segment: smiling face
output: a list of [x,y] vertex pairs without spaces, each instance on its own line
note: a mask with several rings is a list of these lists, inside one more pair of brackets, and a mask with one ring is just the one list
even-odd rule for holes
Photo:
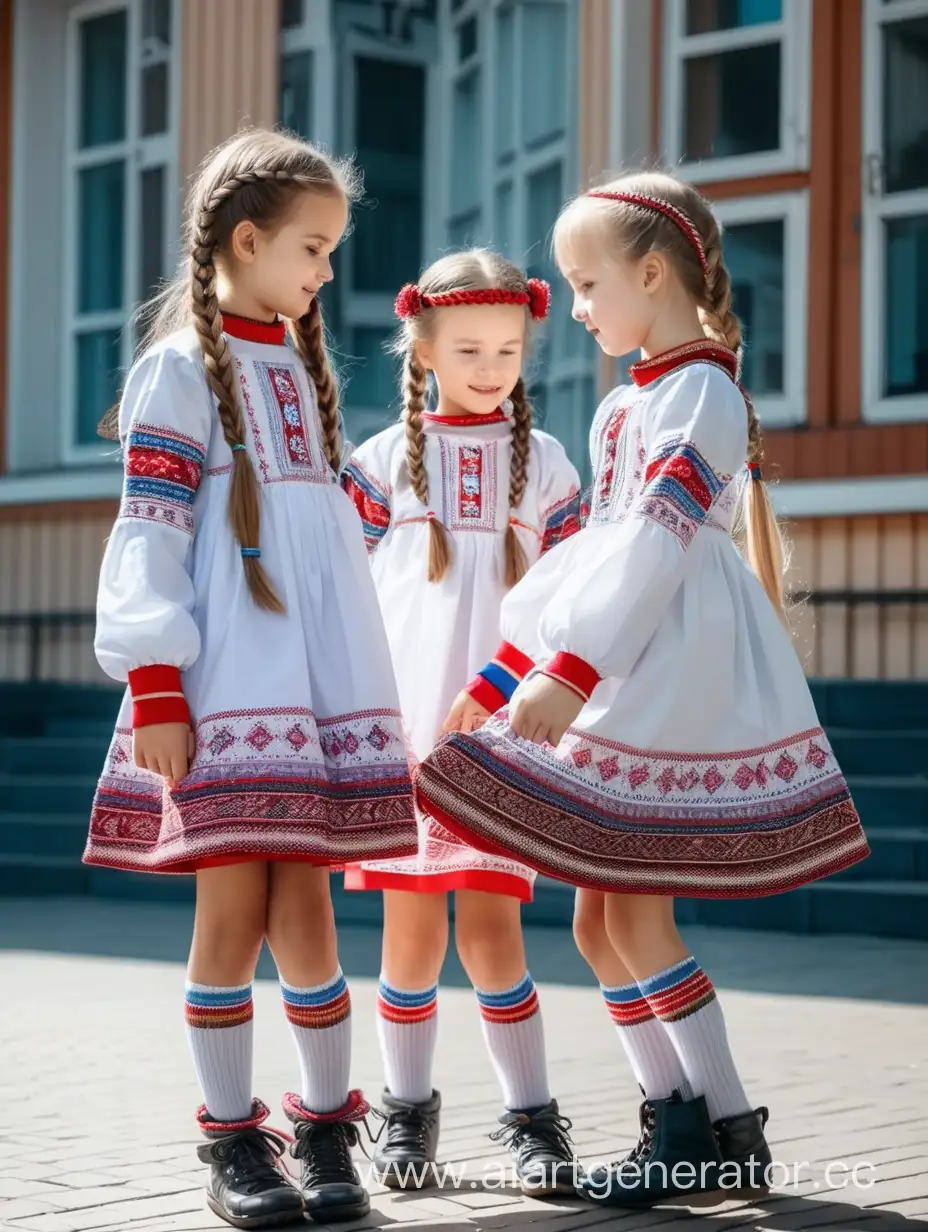
[[494,412],[512,392],[520,378],[526,342],[527,315],[524,306],[505,304],[483,304],[432,308],[427,337],[414,344],[420,361],[425,368],[434,372],[440,395],[439,408],[442,414],[468,414],[484,415]]

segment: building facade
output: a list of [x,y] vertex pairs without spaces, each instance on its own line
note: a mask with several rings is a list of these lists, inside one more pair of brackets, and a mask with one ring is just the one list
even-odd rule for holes
[[341,251],[325,303],[344,376],[347,433],[358,442],[397,415],[395,369],[386,351],[396,290],[439,252],[471,242],[489,243],[553,282],[555,311],[535,350],[531,389],[539,418],[586,470],[586,437],[598,396],[622,375],[573,324],[548,252],[552,224],[563,199],[615,167],[663,164],[698,183],[716,203],[748,344],[745,376],[767,431],[767,469],[794,545],[791,588],[810,597],[794,613],[798,642],[811,674],[928,678],[928,0],[281,0],[0,0],[0,164],[7,168],[5,197],[0,200],[0,675],[97,679],[90,644],[96,573],[120,488],[119,458],[95,437],[96,420],[115,399],[134,344],[133,310],[178,263],[183,188],[206,152],[244,123],[282,123],[340,152],[354,151],[364,170],[368,201]]

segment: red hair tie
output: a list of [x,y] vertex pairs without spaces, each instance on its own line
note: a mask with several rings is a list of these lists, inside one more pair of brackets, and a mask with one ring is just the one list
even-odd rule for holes
[[490,304],[508,304],[520,306],[528,306],[533,320],[540,320],[546,317],[550,303],[550,289],[548,284],[541,279],[533,278],[528,280],[525,291],[515,291],[498,288],[452,291],[431,295],[423,295],[416,284],[406,284],[396,297],[395,310],[398,319],[408,319],[419,315],[424,307],[435,307]]
[[694,249],[706,280],[709,278],[710,269],[703,242],[697,228],[688,215],[674,205],[661,199],[643,194],[628,192],[592,191],[587,194],[588,197],[626,203],[659,213],[674,223]]

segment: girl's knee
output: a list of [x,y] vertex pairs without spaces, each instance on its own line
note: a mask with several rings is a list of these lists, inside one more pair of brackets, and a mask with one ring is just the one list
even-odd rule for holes
[[595,967],[598,959],[606,952],[612,949],[606,928],[603,895],[595,892],[580,890],[576,895],[573,923],[573,935],[579,953],[591,966]]
[[479,987],[490,983],[495,985],[512,974],[515,981],[525,971],[525,961],[519,901],[513,898],[470,892],[467,896],[460,892],[457,897],[455,919],[455,944],[462,964],[473,982]]

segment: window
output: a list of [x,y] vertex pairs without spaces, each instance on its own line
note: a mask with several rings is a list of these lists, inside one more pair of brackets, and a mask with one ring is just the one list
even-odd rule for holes
[[801,423],[806,419],[806,368],[808,227],[806,194],[798,193],[733,199],[715,203],[713,208],[722,225],[725,260],[732,280],[733,308],[743,325],[744,349],[742,378],[766,427],[777,427]]
[[809,63],[808,50],[811,37],[811,6],[809,0],[665,0],[666,44],[663,102],[663,141],[669,165],[679,165],[684,176],[705,181],[794,170],[808,166]]
[[70,15],[68,45],[69,99],[67,133],[66,229],[65,405],[63,453],[71,461],[99,455],[96,424],[117,398],[124,368],[129,364],[136,340],[127,326],[134,308],[151,295],[173,265],[171,251],[176,232],[175,193],[173,15],[172,0],[134,0],[126,4],[79,5]]
[[864,130],[866,179],[863,224],[864,260],[862,306],[862,337],[864,353],[864,415],[871,420],[928,419],[928,2],[924,0],[894,0],[890,4],[867,0],[864,78]]

